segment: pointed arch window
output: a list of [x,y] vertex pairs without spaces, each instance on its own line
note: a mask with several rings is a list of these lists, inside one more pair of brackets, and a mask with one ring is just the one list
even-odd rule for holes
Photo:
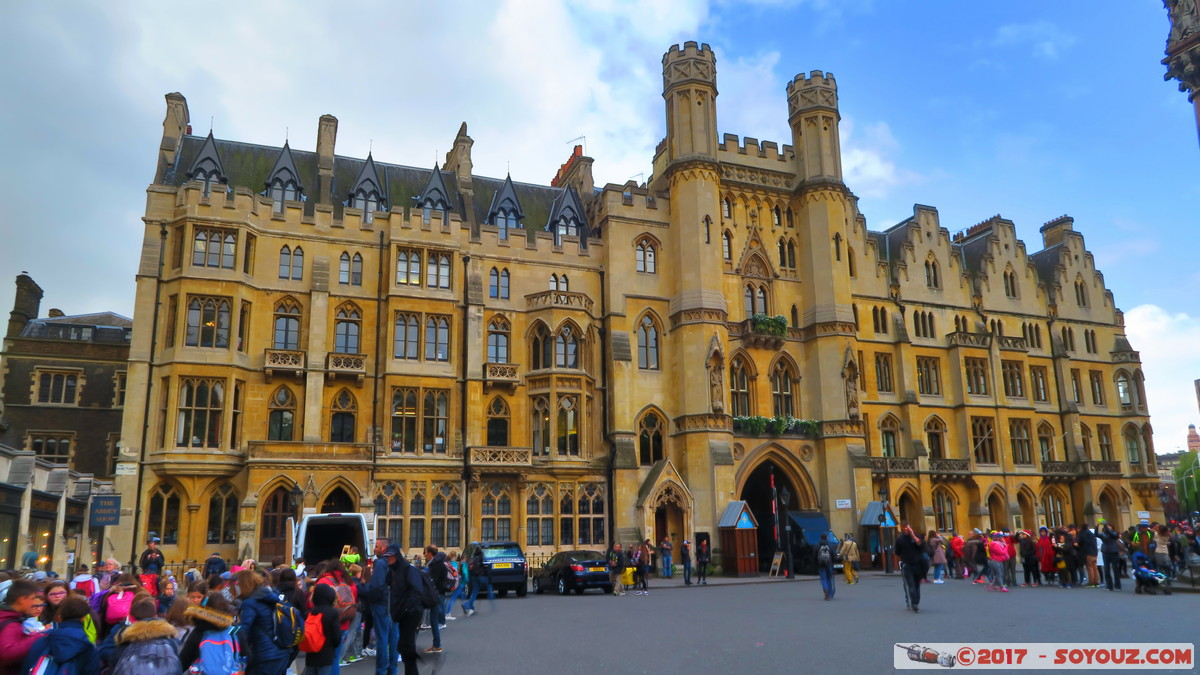
[[416,250],[400,249],[397,254],[396,273],[396,283],[399,285],[419,286],[421,279],[421,263],[422,255],[420,251]]
[[274,311],[274,329],[273,348],[280,350],[299,350],[299,344],[301,317],[301,308],[294,300],[287,298],[276,304]]
[[232,485],[228,483],[224,483],[214,492],[209,501],[208,523],[206,540],[206,544],[236,544],[238,527],[238,501],[236,493]]
[[532,371],[552,367],[553,359],[554,340],[545,325],[539,323],[532,333],[531,348],[531,355]]
[[556,429],[558,455],[563,456],[580,456],[580,414],[578,408],[578,399],[573,396],[561,396],[558,401],[558,405]]
[[500,269],[493,267],[489,273],[489,297],[496,299],[509,299],[510,274],[507,269]]
[[856,260],[854,250],[853,248],[848,246],[847,249],[847,264],[849,276],[852,278],[856,278]]
[[732,234],[728,231],[724,231],[722,234],[722,255],[724,260],[728,261],[732,261]]
[[1064,506],[1063,501],[1058,493],[1053,491],[1048,491],[1043,498],[1043,507],[1047,527],[1054,528],[1062,527],[1064,523]]
[[935,289],[939,289],[941,287],[939,265],[935,260],[928,260],[925,262],[926,278],[927,287]]
[[423,402],[423,440],[424,452],[428,453],[445,454],[449,412],[448,408],[449,396],[445,390],[426,390]]
[[533,399],[531,425],[532,431],[533,451],[535,455],[548,456],[550,452],[551,440],[551,424],[549,402],[546,397],[540,397]]
[[635,255],[636,271],[651,274],[656,273],[656,249],[652,242],[648,239],[643,238],[636,243],[635,250]]
[[1126,453],[1131,465],[1140,465],[1142,462],[1142,451],[1140,435],[1137,430],[1133,425],[1125,426],[1123,435]]
[[352,196],[351,201],[351,207],[362,210],[362,219],[364,223],[369,223],[373,222],[373,216],[376,211],[382,210],[382,205],[379,193],[373,189],[368,190],[360,187]]
[[549,291],[569,292],[569,280],[566,274],[561,275],[551,274],[549,281]]
[[604,489],[601,484],[593,483],[580,486],[579,491],[577,514],[579,514],[577,531],[579,539],[579,545],[603,545],[605,541],[605,502]]
[[486,435],[488,447],[505,447],[509,445],[510,410],[508,405],[502,397],[495,397],[491,402],[487,410]]
[[730,370],[731,405],[733,417],[743,417],[752,415],[748,369],[741,356],[737,356],[731,361]]
[[385,538],[398,546],[402,545],[403,540],[404,508],[404,496],[402,490],[396,483],[387,482],[380,487],[376,495],[375,502],[377,507],[376,516],[376,535]]
[[578,542],[575,537],[574,502],[573,490],[567,485],[560,485],[560,495],[559,510],[560,520],[559,545],[564,546],[577,546]]
[[188,305],[187,328],[185,344],[189,346],[220,348],[228,348],[231,323],[231,312],[229,300],[223,298],[201,297],[192,297]]
[[776,365],[771,377],[773,405],[773,412],[776,417],[791,417],[795,411],[793,388],[794,374],[788,365],[782,362]]
[[639,424],[639,462],[641,466],[650,466],[657,462],[662,460],[664,456],[663,447],[665,424],[662,417],[652,411],[644,415]]
[[727,219],[732,217],[732,201],[727,197],[722,200],[722,216]]
[[1074,284],[1077,303],[1080,307],[1088,307],[1088,296],[1086,286],[1082,279],[1077,279]]
[[335,319],[335,341],[334,352],[345,354],[358,354],[360,346],[359,340],[361,323],[361,315],[357,307],[351,304],[346,304],[338,309]]
[[354,443],[356,438],[356,422],[357,404],[354,396],[347,389],[342,389],[334,398],[331,406],[330,429],[330,443]]
[[554,542],[554,501],[551,489],[545,484],[539,484],[531,489],[527,499],[526,512],[527,516],[527,546],[552,546]]
[[418,401],[417,390],[413,388],[402,387],[393,389],[392,407],[391,414],[391,452],[399,452],[412,454],[416,452],[417,443]]
[[450,483],[443,483],[434,487],[430,513],[430,543],[439,547],[457,547],[461,545],[461,500],[456,487]]
[[746,314],[746,318],[750,318],[755,314],[765,314],[769,313],[768,302],[768,297],[766,286],[761,284],[747,283],[744,289],[744,302]]
[[184,378],[181,383],[178,405],[177,428],[177,446],[196,448],[219,448],[221,440],[224,385],[222,381],[213,379]]
[[1017,298],[1017,284],[1015,272],[1010,268],[1005,271],[1003,276],[1004,288],[1006,297],[1011,298]]
[[777,206],[772,209],[772,222],[774,227],[780,227],[782,224],[782,213],[780,208]]
[[1088,460],[1094,459],[1093,450],[1093,435],[1089,426],[1084,423],[1081,427],[1081,440],[1084,451],[1084,457]]
[[425,353],[425,361],[449,361],[449,318],[444,316],[431,316],[426,318]]
[[1126,373],[1123,371],[1118,374],[1116,381],[1118,396],[1120,404],[1123,408],[1132,407],[1134,400],[1134,391],[1131,385],[1130,379]]
[[880,425],[881,453],[883,457],[896,457],[898,437],[900,429],[898,420],[893,415],[887,415],[881,420]]
[[510,323],[502,316],[497,316],[491,320],[488,327],[487,348],[487,363],[509,363],[509,355]]
[[927,421],[925,425],[926,443],[928,452],[931,459],[940,459],[945,458],[945,432],[946,428],[944,423],[939,417],[934,417]]
[[236,234],[224,230],[196,227],[194,231],[193,256],[193,265],[199,267],[233,269],[236,255]]
[[268,405],[269,410],[268,423],[268,440],[277,441],[294,441],[294,431],[295,413],[297,405],[296,399],[289,388],[280,386],[272,395]]
[[578,341],[570,326],[565,326],[560,331],[555,340],[555,366],[559,368],[578,368]]
[[971,438],[976,463],[992,465],[997,463],[996,459],[994,423],[993,419],[988,417],[971,417]]
[[955,531],[954,506],[954,500],[952,495],[944,488],[939,488],[934,491],[933,499],[935,522],[938,531],[943,532]]
[[1055,458],[1055,444],[1056,435],[1053,428],[1048,424],[1044,422],[1038,425],[1037,431],[1040,456],[1042,462],[1053,461]]
[[359,253],[355,253],[352,257],[348,252],[343,252],[339,259],[339,283],[345,285],[362,286],[363,258]]
[[417,360],[419,355],[420,324],[418,315],[405,313],[398,313],[395,318],[394,337],[394,359]]
[[409,505],[409,548],[423,548],[427,543],[425,537],[426,511],[425,482],[409,481],[410,494]]
[[163,482],[154,491],[149,501],[147,530],[156,533],[164,545],[174,545],[178,543],[178,538],[181,504],[181,500],[178,492],[174,486]]
[[426,286],[430,288],[450,289],[450,255],[442,253],[429,252],[426,270]]
[[285,244],[280,250],[279,263],[279,269],[278,274],[280,279],[289,279],[291,275],[291,262],[292,254],[290,246]]
[[654,321],[648,313],[642,317],[637,330],[638,350],[638,363],[640,369],[659,370],[659,329]]
[[481,502],[481,536],[485,541],[506,540],[511,539],[511,501],[504,483],[492,483],[487,489]]

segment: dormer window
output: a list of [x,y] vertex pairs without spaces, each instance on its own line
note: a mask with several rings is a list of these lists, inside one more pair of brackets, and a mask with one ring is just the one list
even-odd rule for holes
[[269,196],[274,202],[274,213],[283,213],[284,201],[297,201],[299,198],[299,191],[295,183],[289,180],[285,182],[277,178],[272,184],[269,190]]
[[498,236],[500,240],[507,240],[509,235],[509,230],[520,227],[516,213],[507,209],[503,209],[496,212],[493,218],[493,224],[498,228]]
[[555,225],[556,243],[560,243],[562,236],[578,236],[579,223],[576,219],[564,216],[558,219]]
[[221,180],[220,175],[217,171],[213,171],[205,175],[195,177],[203,182],[203,196],[207,198],[210,197],[214,185],[220,186]]
[[359,189],[353,196],[351,202],[352,208],[360,209],[363,213],[362,218],[365,223],[373,222],[373,213],[380,210],[380,199],[378,193],[373,190],[368,191]]

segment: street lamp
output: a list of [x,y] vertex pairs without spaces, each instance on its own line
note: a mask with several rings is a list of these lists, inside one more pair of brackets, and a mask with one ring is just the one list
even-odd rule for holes
[[888,494],[886,485],[881,487],[877,494],[878,494],[882,507],[882,512],[879,517],[880,527],[880,547],[884,560],[885,574],[893,574],[891,554],[888,542],[892,537],[885,537],[885,534],[890,534],[892,530],[886,525],[888,511],[887,500]]
[[304,494],[303,490],[297,482],[289,492],[290,503],[293,509],[297,509],[301,506]]

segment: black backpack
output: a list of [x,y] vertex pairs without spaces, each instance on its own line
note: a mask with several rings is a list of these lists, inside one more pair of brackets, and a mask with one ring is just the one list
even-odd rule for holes
[[833,555],[829,545],[822,545],[818,551],[817,560],[818,565],[822,567],[830,567],[833,563]]
[[427,571],[412,564],[408,579],[410,587],[404,604],[407,611],[417,611],[433,609],[441,603],[441,595],[438,591],[436,585]]

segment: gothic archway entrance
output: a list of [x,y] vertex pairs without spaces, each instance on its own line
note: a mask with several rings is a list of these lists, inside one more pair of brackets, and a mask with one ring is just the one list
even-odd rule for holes
[[1027,529],[1034,532],[1037,525],[1036,508],[1034,500],[1027,492],[1023,491],[1018,492],[1018,502],[1020,509],[1020,522],[1016,522],[1016,517],[1014,517],[1013,530],[1018,531],[1023,529]]
[[1102,515],[1115,530],[1119,532],[1122,530],[1122,526],[1118,504],[1111,490],[1106,489],[1100,493],[1099,504]]
[[923,535],[926,531],[923,513],[918,504],[916,499],[911,491],[906,490],[899,498],[897,505],[899,513],[899,518],[901,522],[906,522],[917,532]]
[[989,496],[987,503],[990,520],[990,529],[996,530],[1007,525],[1008,519],[1008,514],[1006,502],[1002,494],[998,489]]
[[286,519],[296,516],[296,509],[292,506],[290,492],[285,487],[279,486],[267,497],[262,510],[258,559],[263,560],[270,560],[284,557],[286,552],[287,539],[290,534]]
[[356,512],[350,497],[340,486],[331,491],[326,497],[321,504],[320,513],[326,514],[331,513],[351,513]]
[[[782,502],[778,501],[786,488],[791,497],[788,510],[800,510],[798,500],[800,493],[795,485],[774,461],[768,460],[763,462],[751,472],[745,481],[740,497],[750,508],[758,524],[757,535],[757,550],[760,571],[767,571],[776,551],[780,549],[779,541],[784,535],[787,519]],[[774,493],[771,486],[771,476],[774,476]],[[800,533],[793,531],[793,537],[798,537]],[[775,518],[778,511],[778,522]]]

